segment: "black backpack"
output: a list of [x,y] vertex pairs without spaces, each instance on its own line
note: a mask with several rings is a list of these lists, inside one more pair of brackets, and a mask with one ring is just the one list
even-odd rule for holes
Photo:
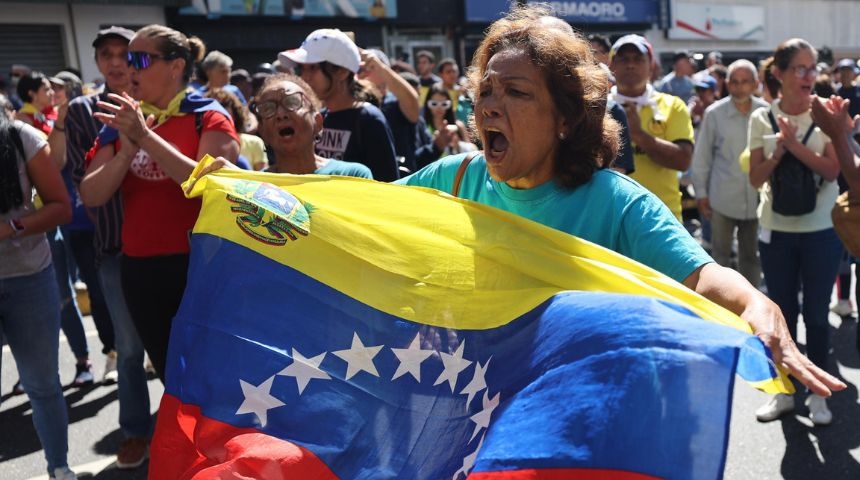
[[[772,195],[772,210],[776,213],[787,216],[798,216],[810,213],[815,210],[817,194],[822,180],[816,182],[814,172],[799,160],[792,152],[786,151],[772,173],[769,181]],[[779,128],[773,114],[770,110],[768,114],[774,133],[779,133]],[[815,128],[814,122],[809,128],[801,141],[805,145]]]

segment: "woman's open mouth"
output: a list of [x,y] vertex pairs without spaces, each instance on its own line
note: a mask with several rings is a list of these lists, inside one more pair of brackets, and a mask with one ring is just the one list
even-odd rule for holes
[[279,130],[278,133],[280,137],[285,138],[291,137],[294,135],[295,131],[293,127],[286,127]]
[[492,159],[497,159],[504,155],[509,145],[509,141],[504,134],[496,130],[485,130],[486,145],[485,154]]

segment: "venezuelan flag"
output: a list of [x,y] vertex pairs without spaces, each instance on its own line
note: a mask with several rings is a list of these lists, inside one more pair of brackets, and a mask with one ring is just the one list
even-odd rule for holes
[[342,177],[280,175],[223,170],[195,181],[189,195],[203,197],[203,208],[193,233],[188,286],[170,338],[166,385],[151,453],[150,478],[381,479],[708,479],[721,478],[727,449],[731,395],[735,374],[769,392],[791,388],[774,368],[765,348],[740,319],[657,272],[600,247],[504,212],[429,190]]

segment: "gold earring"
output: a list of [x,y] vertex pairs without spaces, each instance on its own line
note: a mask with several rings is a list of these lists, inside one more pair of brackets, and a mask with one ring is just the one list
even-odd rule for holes
[[566,136],[564,132],[560,132],[558,135],[559,140],[564,141],[566,138]]

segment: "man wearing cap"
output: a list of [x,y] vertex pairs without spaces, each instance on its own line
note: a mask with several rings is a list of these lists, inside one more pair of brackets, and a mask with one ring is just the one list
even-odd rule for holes
[[[121,245],[122,208],[119,190],[109,202],[92,210],[95,227],[94,243],[98,274],[103,287],[103,292],[114,328],[117,359],[119,410],[119,421],[124,437],[117,454],[117,467],[121,469],[137,468],[146,459],[148,451],[148,439],[151,434],[150,402],[144,363],[144,348],[128,312],[120,285],[119,269]],[[134,35],[133,31],[120,27],[113,26],[99,32],[93,43],[96,64],[105,81],[102,92],[76,98],[69,105],[66,121],[66,150],[74,184],[79,186],[86,169],[85,156],[91,148],[102,125],[92,114],[98,110],[96,105],[99,100],[106,101],[108,93],[121,93],[129,90],[128,44]]]
[[850,100],[849,109],[849,113],[852,118],[860,114],[860,86],[855,84],[855,79],[860,71],[854,59],[846,58],[839,61],[837,65],[837,71],[841,84],[836,94],[844,99]]
[[716,96],[717,80],[708,74],[694,81],[695,94],[688,103],[688,108],[690,112],[692,124],[695,132],[701,122],[706,108],[715,102]]
[[680,97],[686,104],[694,94],[694,85],[691,78],[695,71],[692,55],[688,50],[679,50],[673,56],[673,71],[662,78],[658,85],[657,90],[666,93]]
[[656,91],[649,83],[653,54],[650,42],[638,35],[627,35],[617,40],[610,51],[610,67],[616,79],[616,86],[611,88],[610,98],[624,107],[628,120],[630,137],[633,143],[636,171],[631,176],[663,201],[680,221],[681,217],[681,195],[678,182],[678,172],[687,170],[690,166],[693,148],[693,129],[686,103],[678,97]]
[[357,46],[346,34],[336,29],[320,29],[311,33],[300,47],[282,52],[278,56],[278,60],[284,65],[296,68],[303,80],[308,83],[324,105],[324,126],[316,146],[316,153],[324,157],[361,163],[370,168],[374,179],[382,181],[392,181],[400,178],[391,131],[383,114],[378,108],[361,100],[363,87],[357,82],[356,75],[361,64],[361,57]]
[[711,233],[712,255],[715,261],[729,268],[733,242],[737,228],[738,252],[738,271],[754,286],[761,285],[761,267],[757,252],[758,220],[758,192],[750,183],[748,174],[741,170],[738,158],[746,148],[750,114],[757,109],[768,106],[766,102],[753,95],[758,85],[758,70],[749,60],[738,60],[728,67],[728,83],[729,96],[716,102],[706,109],[698,134],[691,171],[699,211],[703,218],[711,221]]

